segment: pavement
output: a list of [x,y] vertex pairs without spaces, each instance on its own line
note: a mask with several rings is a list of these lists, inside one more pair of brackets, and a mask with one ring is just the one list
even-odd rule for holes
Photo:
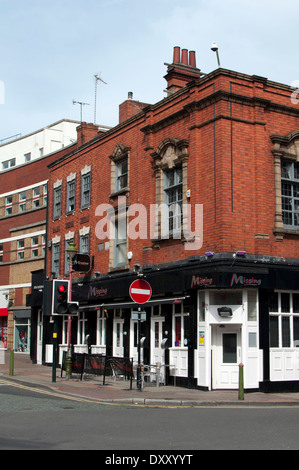
[[82,381],[78,375],[72,375],[71,379],[67,379],[64,372],[61,378],[61,368],[56,368],[56,373],[53,380],[52,366],[33,364],[28,354],[20,353],[14,353],[14,364],[11,376],[10,373],[10,351],[0,351],[0,384],[8,381],[18,385],[30,387],[36,390],[47,390],[60,396],[74,399],[95,401],[99,403],[174,407],[185,406],[299,406],[299,393],[272,393],[252,392],[244,394],[244,399],[239,400],[238,390],[223,390],[203,391],[196,389],[190,389],[177,386],[161,386],[157,387],[155,383],[145,386],[141,391],[137,390],[136,381],[132,381],[132,389],[130,389],[130,381],[119,379],[115,380],[111,377],[107,377],[103,386],[103,376],[84,376]]

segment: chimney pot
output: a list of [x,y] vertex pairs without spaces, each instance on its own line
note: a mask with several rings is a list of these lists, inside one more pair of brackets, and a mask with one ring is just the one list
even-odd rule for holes
[[180,63],[180,47],[176,46],[177,47],[174,47],[173,59],[173,63]]
[[186,49],[182,49],[181,59],[181,63],[185,65],[188,65],[188,50]]
[[189,51],[189,66],[196,67],[196,55],[195,51]]

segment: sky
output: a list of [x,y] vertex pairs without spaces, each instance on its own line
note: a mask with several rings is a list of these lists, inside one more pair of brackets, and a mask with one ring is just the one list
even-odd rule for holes
[[[62,119],[80,120],[81,105],[73,104],[73,100],[88,104],[82,105],[83,121],[93,122],[96,110],[96,124],[114,127],[118,122],[119,104],[126,100],[129,92],[133,92],[133,99],[146,103],[153,104],[164,98],[166,63],[172,63],[174,46],[196,51],[197,67],[206,74],[217,68],[216,54],[211,51],[211,44],[217,41],[221,67],[250,75],[260,75],[273,81],[290,85],[299,79],[298,56],[298,0],[192,0],[0,0],[0,141],[16,134],[26,135]],[[95,107],[95,74],[105,82],[97,81],[97,98]]]

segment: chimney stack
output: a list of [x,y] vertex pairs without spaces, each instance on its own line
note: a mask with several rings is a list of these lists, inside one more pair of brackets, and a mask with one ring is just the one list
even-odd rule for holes
[[196,55],[195,51],[189,51],[186,49],[182,49],[175,45],[173,53],[173,63],[168,65],[167,73],[165,77],[167,84],[167,90],[169,95],[175,92],[179,89],[185,86],[187,83],[196,78],[200,78],[201,74],[200,70],[196,66]]

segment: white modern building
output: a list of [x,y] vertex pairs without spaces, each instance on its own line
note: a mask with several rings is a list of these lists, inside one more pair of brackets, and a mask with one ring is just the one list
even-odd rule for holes
[[63,119],[41,129],[24,136],[20,134],[0,140],[0,171],[2,171],[24,164],[42,157],[74,143],[77,139],[77,134],[76,129],[80,122]]

